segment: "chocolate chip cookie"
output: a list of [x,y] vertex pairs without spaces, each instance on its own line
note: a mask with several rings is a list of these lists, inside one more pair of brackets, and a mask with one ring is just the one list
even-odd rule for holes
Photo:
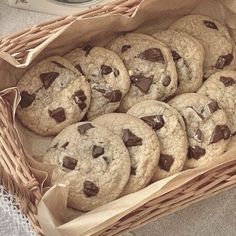
[[177,88],[177,75],[174,61],[169,49],[161,42],[156,40],[150,36],[136,33],[130,33],[126,35],[119,37],[110,44],[110,49],[116,52],[122,59],[128,70],[131,82],[131,86],[129,91],[122,101],[119,110],[122,111],[127,111],[132,106],[138,102],[151,99],[163,100],[173,94],[174,94]]
[[230,129],[228,125],[228,120],[226,114],[224,110],[220,108],[217,102],[203,95],[195,93],[185,93],[177,96],[170,101],[169,100],[169,104],[178,110],[185,120],[188,139],[189,146],[188,149],[187,160],[185,166],[191,168],[200,166],[211,161],[215,159],[225,151],[229,142],[231,133]]
[[178,78],[178,88],[176,94],[191,92],[195,92],[200,87],[202,83],[203,73],[203,64],[205,56],[205,52],[203,46],[193,37],[186,33],[178,31],[172,30],[167,30],[163,31],[159,31],[152,35],[167,45],[171,50],[172,56],[176,66]]
[[21,100],[17,112],[17,116],[24,125],[34,132],[43,136],[56,135],[65,127],[82,119],[88,109],[91,98],[91,90],[89,84],[84,76],[80,73],[66,60],[57,56],[50,57],[41,61],[29,69],[24,75],[18,83],[17,86],[20,92]]
[[136,117],[127,114],[117,113],[109,113],[111,114],[106,114],[95,119],[94,123],[102,125],[121,137],[123,140],[129,152],[131,160],[130,179],[123,192],[122,195],[125,195],[136,191],[146,186],[150,180],[153,175],[159,160],[159,156],[160,152],[159,143],[158,139],[154,131],[146,124],[141,120]]
[[236,71],[225,70],[227,71],[218,72],[209,77],[207,81],[204,82],[204,83],[199,90],[198,93],[205,95],[209,97],[217,102],[220,108],[224,109],[226,113],[229,120],[230,129],[233,136],[235,136],[236,134]]
[[52,141],[50,148],[46,155],[43,158],[43,162],[54,165],[56,165],[53,175],[52,182],[56,182],[69,181],[69,194],[68,203],[70,207],[83,211],[88,211],[100,206],[117,198],[125,187],[130,175],[130,159],[128,151],[120,137],[107,130],[106,128],[90,122],[81,122],[67,127]]
[[181,171],[186,160],[187,156],[188,145],[184,122],[182,117],[177,111],[167,104],[163,102],[152,100],[148,100],[139,103],[133,106],[127,113],[135,116],[139,118],[148,124],[156,133],[158,137],[160,144],[160,152],[161,152],[158,166],[153,177],[153,180],[158,180],[172,175]]
[[128,91],[130,84],[128,73],[122,61],[117,54],[107,49],[100,47],[95,47],[87,46],[83,48],[78,48],[66,55],[65,54],[65,58],[72,62],[73,65],[83,74],[88,78],[91,86],[92,92],[92,98],[90,107],[87,116],[89,120],[93,119],[98,116],[103,114],[112,112],[117,109],[120,104],[120,102],[123,97]]
[[170,27],[172,29],[180,30],[188,33],[197,38],[204,47],[206,55],[204,63],[204,77],[207,78],[216,71],[224,69],[234,69],[236,64],[235,46],[226,27],[219,22],[210,18],[206,16],[198,15],[189,15],[180,19],[173,23]]

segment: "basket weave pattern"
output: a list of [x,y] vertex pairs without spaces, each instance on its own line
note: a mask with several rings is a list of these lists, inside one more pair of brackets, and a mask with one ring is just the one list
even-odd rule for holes
[[[220,166],[194,179],[180,187],[170,192],[147,203],[124,217],[114,224],[96,234],[97,235],[117,235],[121,233],[134,228],[187,206],[202,199],[212,196],[223,190],[230,188],[236,185],[236,160]],[[16,195],[23,211],[28,217],[35,230],[39,235],[43,235],[36,217],[37,213],[37,204],[41,198],[39,184],[35,178],[30,174],[29,168],[25,160],[25,156],[24,151],[13,122],[11,106],[7,100],[0,97],[0,183],[11,193]],[[62,17],[53,21],[37,25],[31,28],[3,39],[0,42],[0,52],[4,52],[10,55],[20,62],[25,59],[29,51],[40,45],[54,34],[68,25],[77,19],[120,13],[131,17],[135,12],[142,0],[117,0],[107,5],[96,7],[77,16]]]

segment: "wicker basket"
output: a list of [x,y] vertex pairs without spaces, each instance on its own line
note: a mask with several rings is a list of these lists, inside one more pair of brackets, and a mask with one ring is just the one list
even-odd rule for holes
[[[143,205],[108,227],[99,232],[97,235],[116,235],[120,233],[134,228],[175,211],[176,211],[202,199],[210,197],[226,189],[231,188],[236,185],[236,156],[234,160],[227,162],[202,174],[179,187]],[[41,198],[41,193],[39,184],[35,177],[31,174],[30,168],[26,161],[24,149],[20,141],[18,133],[15,127],[13,115],[15,111],[14,103],[10,97],[15,97],[3,91],[0,95],[0,152],[1,156],[0,161],[0,184],[4,185],[9,192],[15,194],[21,205],[22,210],[26,214],[35,230],[39,235],[43,235],[37,219],[37,205]],[[45,23],[40,24],[24,31],[5,38],[0,41],[0,52],[4,52],[12,56],[16,61],[20,63],[24,62],[28,53],[35,48],[51,37],[57,32],[67,26],[78,18],[89,18],[100,15],[121,14],[132,16],[136,11],[142,0],[118,0],[105,6],[97,7],[80,15],[64,17]],[[16,98],[18,97],[17,90],[13,90]]]

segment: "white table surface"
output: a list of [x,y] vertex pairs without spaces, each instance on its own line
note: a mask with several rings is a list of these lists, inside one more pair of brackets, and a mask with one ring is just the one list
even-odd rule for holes
[[[182,210],[162,218],[139,229],[131,232],[135,236],[236,236],[236,188],[233,189],[229,190],[222,193],[213,198],[202,201],[191,206],[186,209]],[[7,0],[0,0],[0,37],[22,30],[27,27],[57,17],[51,15],[26,11],[13,8],[10,8],[7,4]]]

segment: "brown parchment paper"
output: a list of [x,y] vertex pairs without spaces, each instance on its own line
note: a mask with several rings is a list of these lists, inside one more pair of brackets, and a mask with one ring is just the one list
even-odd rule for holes
[[[113,15],[101,16],[88,19],[78,19],[63,28],[36,48],[31,50],[29,54],[22,63],[17,62],[16,60],[6,53],[0,51],[0,90],[14,86],[27,68],[41,59],[51,55],[62,55],[74,48],[89,43],[93,45],[105,45],[116,36],[125,32],[136,31],[149,34],[154,32],[158,29],[166,29],[173,21],[182,16],[191,13],[197,13],[207,15],[226,24],[229,28],[234,40],[236,39],[236,3],[232,0],[143,0],[138,9],[132,17],[128,17],[123,15]],[[235,159],[236,146],[210,164],[196,169],[184,171],[178,174],[152,184],[137,192],[116,200],[87,213],[83,213],[67,209],[67,204],[68,188],[66,183],[60,183],[50,188],[48,187],[41,190],[45,193],[38,207],[38,218],[41,226],[46,235],[74,236],[91,235],[96,233],[108,226],[114,223],[127,214],[147,202],[153,199],[179,187],[207,171],[218,166]],[[33,133],[26,129],[16,120],[16,126],[25,148],[26,155],[32,171],[42,185],[49,186],[53,168],[43,164],[38,161],[45,152],[53,137],[41,137]],[[13,104],[17,105],[19,100]]]

